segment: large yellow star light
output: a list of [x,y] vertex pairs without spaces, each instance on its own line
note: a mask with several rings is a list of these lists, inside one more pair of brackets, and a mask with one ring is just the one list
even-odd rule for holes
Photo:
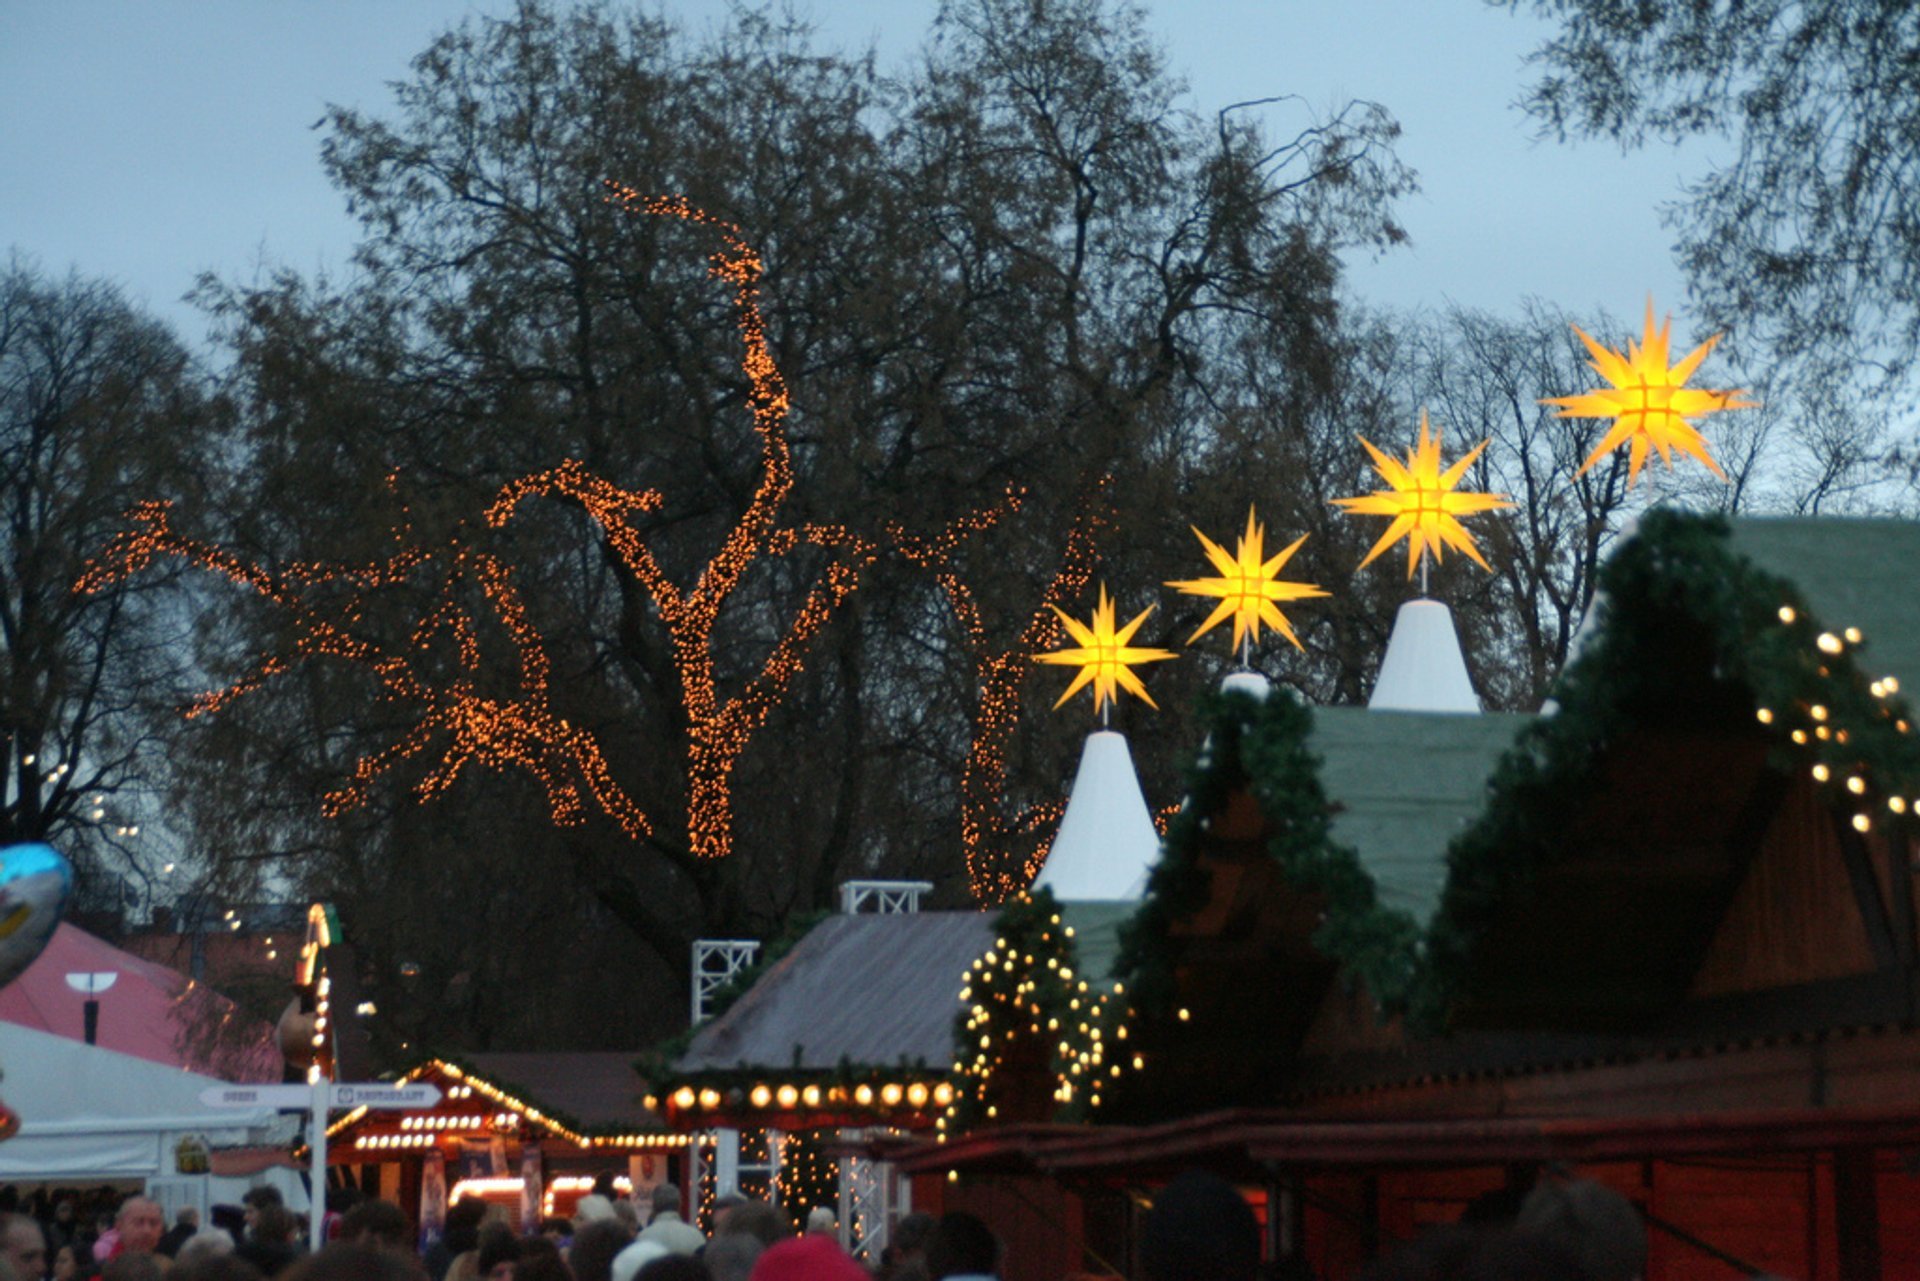
[[1724,481],[1727,477],[1709,453],[1704,439],[1688,419],[1723,410],[1755,407],[1755,402],[1740,400],[1745,391],[1689,388],[1684,385],[1719,340],[1719,334],[1707,340],[1676,365],[1668,367],[1671,316],[1656,330],[1652,298],[1648,299],[1643,340],[1629,343],[1626,355],[1603,346],[1575,325],[1574,329],[1593,357],[1591,367],[1613,386],[1572,396],[1544,399],[1541,404],[1560,406],[1560,417],[1612,417],[1615,423],[1575,474],[1584,475],[1597,461],[1620,446],[1630,443],[1629,486],[1633,484],[1651,449],[1657,449],[1670,470],[1674,448],[1695,457]]
[[1254,509],[1250,507],[1247,526],[1232,557],[1197,528],[1192,529],[1220,577],[1168,582],[1168,586],[1190,595],[1218,597],[1221,601],[1189,639],[1189,645],[1230,616],[1234,623],[1233,644],[1239,648],[1249,640],[1258,642],[1263,623],[1284,635],[1297,648],[1303,648],[1289,621],[1274,602],[1324,597],[1330,593],[1310,584],[1281,580],[1275,577],[1307,537],[1303,535],[1269,559],[1264,554],[1264,527],[1257,522]]
[[1154,608],[1150,605],[1123,628],[1117,628],[1115,607],[1102,584],[1090,628],[1053,606],[1077,646],[1034,656],[1037,662],[1082,668],[1055,705],[1058,709],[1089,683],[1093,684],[1096,710],[1103,710],[1108,702],[1118,702],[1118,690],[1125,689],[1158,710],[1141,681],[1130,670],[1131,665],[1175,658],[1175,654],[1167,650],[1133,647],[1128,643]]
[[1361,563],[1362,568],[1403,537],[1409,540],[1408,579],[1430,551],[1437,563],[1442,560],[1443,547],[1454,547],[1485,569],[1491,570],[1459,518],[1514,506],[1504,495],[1454,491],[1464,473],[1486,447],[1486,440],[1442,472],[1440,433],[1430,431],[1426,410],[1422,409],[1419,442],[1410,450],[1404,465],[1360,437],[1377,470],[1391,488],[1368,495],[1333,500],[1349,513],[1392,516],[1392,522]]

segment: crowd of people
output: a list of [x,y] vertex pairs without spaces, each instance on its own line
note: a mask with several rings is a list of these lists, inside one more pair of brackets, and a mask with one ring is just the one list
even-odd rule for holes
[[765,1202],[728,1196],[716,1204],[712,1238],[680,1216],[681,1192],[671,1185],[653,1188],[644,1209],[612,1194],[611,1182],[581,1200],[572,1218],[548,1218],[533,1235],[514,1232],[503,1207],[469,1197],[450,1207],[443,1230],[422,1251],[408,1216],[391,1202],[363,1197],[329,1204],[326,1245],[315,1253],[304,1252],[304,1223],[271,1187],[254,1188],[239,1207],[217,1207],[205,1226],[194,1209],[181,1209],[168,1226],[158,1203],[143,1195],[116,1197],[111,1190],[59,1190],[0,1200],[0,1281],[357,1281],[936,1281],[943,1276],[992,1275],[998,1247],[984,1225],[966,1215],[937,1223],[923,1214],[904,1219],[876,1275],[841,1249],[832,1210],[815,1208],[803,1233],[796,1234],[785,1212]]
[[[715,1205],[711,1238],[680,1216],[681,1192],[670,1184],[653,1189],[643,1208],[613,1194],[610,1178],[580,1200],[572,1218],[548,1218],[533,1235],[515,1232],[503,1207],[466,1197],[449,1209],[443,1231],[422,1251],[408,1215],[391,1202],[363,1198],[329,1209],[326,1246],[304,1253],[301,1223],[271,1187],[255,1188],[240,1207],[219,1207],[206,1227],[189,1208],[167,1225],[157,1202],[137,1194],[113,1202],[101,1193],[56,1192],[22,1201],[0,1196],[0,1281],[80,1281],[462,1281],[991,1281],[1003,1275],[1003,1245],[986,1223],[969,1213],[902,1217],[872,1270],[842,1249],[831,1209],[816,1208],[797,1235],[784,1210],[762,1201],[726,1196]],[[1635,1281],[1645,1269],[1646,1231],[1630,1202],[1601,1184],[1548,1178],[1510,1205],[1490,1198],[1457,1223],[1388,1252],[1363,1274],[1371,1281]],[[1141,1276],[1147,1281],[1312,1281],[1303,1263],[1262,1264],[1261,1232],[1250,1206],[1229,1183],[1197,1172],[1177,1179],[1157,1194],[1140,1241]]]

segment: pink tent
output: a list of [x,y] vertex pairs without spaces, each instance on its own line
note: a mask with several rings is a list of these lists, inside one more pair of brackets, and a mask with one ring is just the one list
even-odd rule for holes
[[172,970],[135,956],[63,920],[41,954],[15,981],[0,989],[0,1020],[81,1041],[85,995],[67,984],[67,974],[111,972],[118,975],[111,988],[96,995],[100,1005],[97,1042],[102,1047],[151,1061],[237,1082],[278,1081],[283,1066],[271,1025],[241,1012],[228,998]]

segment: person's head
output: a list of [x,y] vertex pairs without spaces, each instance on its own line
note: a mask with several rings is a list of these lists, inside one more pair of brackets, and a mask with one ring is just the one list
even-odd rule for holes
[[78,1273],[80,1261],[79,1253],[73,1244],[61,1245],[55,1252],[51,1267],[51,1275],[54,1281],[71,1281]]
[[258,1208],[251,1229],[253,1239],[265,1245],[287,1245],[293,1243],[299,1227],[298,1221],[293,1213],[282,1204],[269,1204]]
[[1142,1259],[1147,1277],[1162,1281],[1253,1281],[1260,1264],[1260,1232],[1253,1211],[1231,1184],[1213,1174],[1190,1170],[1159,1191],[1144,1225]]
[[463,1196],[447,1210],[442,1238],[449,1250],[458,1253],[475,1247],[480,1226],[487,1213],[487,1203],[479,1197]]
[[204,1260],[232,1254],[235,1248],[234,1238],[226,1231],[219,1228],[210,1228],[195,1234],[182,1244],[176,1256],[176,1267],[183,1267]]
[[176,1213],[176,1226],[197,1229],[199,1224],[199,1213],[198,1208],[190,1205],[179,1208]]
[[671,1183],[663,1183],[654,1188],[651,1195],[652,1212],[656,1216],[665,1212],[673,1212],[677,1214],[681,1205],[681,1191],[678,1186]]
[[153,1253],[149,1252],[124,1252],[107,1261],[100,1272],[100,1281],[160,1281],[163,1275],[161,1265],[163,1261]]
[[156,1249],[166,1228],[159,1204],[149,1198],[135,1195],[122,1202],[116,1215],[114,1225],[119,1233],[123,1252],[151,1253]]
[[572,1236],[574,1227],[572,1220],[558,1216],[547,1216],[541,1220],[539,1227],[539,1235],[557,1243],[563,1242]]
[[167,1281],[263,1281],[260,1269],[230,1251],[226,1253],[196,1258],[190,1263],[176,1262],[174,1269],[167,1274]]
[[282,1196],[278,1189],[270,1185],[261,1185],[249,1188],[242,1198],[243,1212],[246,1230],[250,1234],[254,1231],[260,1210],[271,1206],[280,1206],[284,1204]]
[[761,1253],[750,1274],[750,1281],[869,1281],[865,1270],[845,1252],[833,1238],[819,1235],[806,1235],[781,1241],[769,1247]]
[[731,1232],[718,1235],[710,1242],[701,1257],[710,1275],[711,1281],[748,1281],[758,1259],[767,1247],[757,1236],[741,1232]]
[[22,1277],[35,1281],[46,1273],[47,1260],[45,1236],[38,1222],[23,1213],[0,1213],[0,1258],[11,1264]]
[[279,1275],[278,1281],[417,1281],[417,1267],[413,1260],[382,1248],[351,1242],[334,1242],[303,1258]]
[[613,1202],[606,1197],[593,1192],[579,1199],[575,1206],[573,1222],[575,1226],[583,1226],[588,1223],[611,1218],[615,1215]]
[[937,1222],[932,1215],[922,1211],[916,1211],[903,1216],[894,1226],[889,1238],[888,1249],[895,1258],[913,1255],[924,1255],[926,1244]]
[[758,1240],[764,1248],[792,1235],[790,1223],[783,1211],[765,1202],[748,1200],[736,1205],[716,1221],[716,1236],[733,1235],[746,1235]]
[[936,1280],[959,1274],[996,1275],[1000,1257],[999,1243],[984,1221],[966,1212],[955,1212],[942,1216],[928,1240],[926,1256],[929,1275]]
[[668,1255],[650,1261],[639,1268],[635,1275],[635,1281],[709,1281],[708,1271],[701,1261],[690,1256]]
[[1585,1179],[1542,1178],[1527,1197],[1516,1220],[1516,1228],[1561,1244],[1596,1281],[1632,1281],[1644,1272],[1648,1241],[1642,1219],[1626,1197],[1606,1185]]
[[489,1229],[482,1233],[476,1263],[476,1272],[481,1281],[512,1281],[515,1266],[520,1260],[524,1252],[520,1241],[508,1231]]
[[603,1171],[596,1175],[591,1186],[591,1193],[603,1197],[610,1202],[618,1197],[615,1176],[612,1171]]
[[817,1234],[834,1234],[837,1227],[835,1212],[826,1206],[815,1206],[808,1213],[805,1228],[806,1232]]
[[411,1224],[406,1215],[398,1206],[382,1199],[367,1199],[356,1204],[342,1216],[337,1239],[411,1253],[413,1233]]
[[572,1276],[557,1247],[552,1240],[542,1234],[521,1239],[521,1257],[514,1266],[511,1275],[513,1281],[572,1281]]
[[567,1254],[567,1260],[577,1281],[610,1281],[612,1259],[633,1240],[632,1232],[616,1218],[608,1218],[579,1225]]

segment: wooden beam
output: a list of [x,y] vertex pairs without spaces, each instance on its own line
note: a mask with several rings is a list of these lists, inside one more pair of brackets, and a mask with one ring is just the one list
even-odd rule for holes
[[1833,818],[1852,890],[1877,969],[1887,970],[1903,966],[1903,959],[1896,943],[1892,921],[1874,868],[1870,851],[1862,836],[1836,814]]
[[1839,1260],[1839,1281],[1877,1281],[1882,1276],[1874,1152],[1872,1148],[1847,1147],[1835,1149],[1833,1163],[1835,1199],[1836,1243]]

